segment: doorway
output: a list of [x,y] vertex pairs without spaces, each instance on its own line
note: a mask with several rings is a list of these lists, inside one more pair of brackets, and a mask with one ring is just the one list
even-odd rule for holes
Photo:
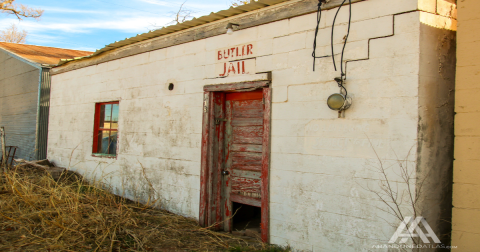
[[217,230],[232,231],[242,229],[258,230],[263,241],[268,243],[269,229],[269,199],[268,188],[270,156],[270,127],[271,105],[271,91],[269,87],[270,81],[260,81],[256,82],[240,83],[212,86],[205,86],[204,113],[202,139],[202,162],[200,204],[200,225],[205,226],[214,226]]

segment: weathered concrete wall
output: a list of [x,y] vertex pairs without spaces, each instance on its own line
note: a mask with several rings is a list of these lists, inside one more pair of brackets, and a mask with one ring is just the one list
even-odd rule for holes
[[439,239],[448,244],[451,238],[451,220],[453,168],[454,126],[455,77],[456,55],[456,19],[455,6],[450,3],[449,11],[442,11],[438,6],[435,12],[421,12],[420,17],[420,55],[418,140],[417,157],[417,191],[419,195],[418,210],[436,232]]
[[480,132],[477,124],[480,120],[480,105],[477,96],[480,92],[480,36],[479,32],[480,24],[480,1],[458,1],[458,20],[457,63],[455,119],[455,155],[454,172],[453,201],[452,244],[458,246],[463,251],[479,251],[478,242],[480,238],[480,183],[479,179],[480,175]]
[[6,146],[19,146],[15,157],[30,160],[35,158],[36,119],[37,115],[38,94],[40,70],[0,50],[0,126],[5,126],[6,136]]
[[[385,245],[401,222],[388,212],[388,206],[377,197],[386,178],[392,183],[392,190],[405,191],[409,188],[399,175],[400,163],[414,176],[409,185],[415,193],[417,172],[426,169],[416,164],[431,157],[419,150],[419,135],[424,133],[421,117],[425,88],[431,83],[421,79],[428,75],[439,79],[438,64],[433,69],[421,68],[420,63],[426,59],[420,54],[433,55],[438,51],[428,52],[420,41],[422,32],[438,34],[423,27],[420,16],[432,5],[436,10],[436,1],[431,5],[419,5],[417,0],[370,0],[353,4],[352,27],[345,55],[348,79],[346,85],[354,103],[342,120],[326,104],[326,98],[339,90],[333,79],[341,74],[334,71],[331,58],[318,59],[313,73],[311,56],[316,20],[315,13],[271,23],[185,44],[108,62],[53,76],[52,84],[48,157],[60,165],[72,168],[110,185],[121,195],[147,202],[150,194],[159,205],[179,214],[198,218],[200,178],[200,152],[203,86],[217,76],[215,63],[216,49],[250,43],[256,43],[256,72],[272,71],[272,141],[270,199],[270,221],[271,243],[289,244],[297,249],[321,251],[349,251],[370,250],[373,245]],[[120,100],[119,151],[116,159],[91,157],[95,102]],[[324,11],[317,43],[317,56],[329,55],[331,25],[336,9]],[[337,20],[334,42],[336,53],[340,52],[347,27],[348,8],[343,8]],[[399,206],[404,215],[412,214],[411,205],[404,203]],[[432,86],[443,94],[450,83],[442,80],[445,85]],[[436,146],[439,134],[435,133],[430,144]],[[174,91],[168,91],[168,83],[175,83]],[[385,176],[377,171],[383,164]],[[431,218],[439,218],[436,212]],[[434,225],[435,232],[441,228]],[[438,132],[449,132],[442,128]]]

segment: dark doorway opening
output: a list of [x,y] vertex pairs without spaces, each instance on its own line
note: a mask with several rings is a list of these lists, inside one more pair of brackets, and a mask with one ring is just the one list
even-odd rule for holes
[[237,234],[241,235],[245,235],[253,237],[260,237],[261,231],[261,208],[234,202],[233,202],[233,212],[234,214],[232,222],[232,230]]

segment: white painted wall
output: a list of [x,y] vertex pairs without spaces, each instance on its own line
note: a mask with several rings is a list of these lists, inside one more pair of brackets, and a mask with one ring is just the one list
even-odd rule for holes
[[[399,224],[395,218],[381,210],[387,208],[368,188],[379,191],[380,175],[374,171],[379,163],[374,150],[389,169],[388,176],[391,181],[399,181],[397,161],[407,158],[411,171],[415,170],[418,116],[418,100],[420,44],[420,14],[417,10],[417,0],[368,0],[353,5],[353,23],[344,59],[355,61],[347,63],[348,77],[346,86],[353,99],[353,105],[346,113],[346,119],[337,119],[337,113],[327,107],[325,98],[339,90],[333,79],[341,74],[334,72],[331,58],[317,59],[316,72],[312,71],[312,48],[316,18],[315,13],[234,32],[231,36],[223,35],[121,59],[53,76],[51,98],[48,157],[59,165],[71,168],[113,186],[120,195],[143,201],[154,195],[161,207],[182,215],[198,218],[200,178],[200,165],[203,86],[215,76],[215,49],[255,42],[257,49],[256,72],[272,71],[273,103],[272,111],[271,200],[271,242],[277,244],[291,244],[295,249],[322,251],[367,251],[375,244],[385,244],[396,228],[388,223]],[[120,100],[119,153],[116,159],[91,157],[95,103]],[[324,11],[318,39],[317,56],[329,55],[331,23],[337,9]],[[334,41],[336,53],[340,52],[346,29],[348,8],[343,8],[337,21]],[[142,166],[155,190],[150,189],[142,171]],[[173,92],[167,89],[169,83],[176,84]],[[405,184],[399,183],[398,188],[405,188]]]

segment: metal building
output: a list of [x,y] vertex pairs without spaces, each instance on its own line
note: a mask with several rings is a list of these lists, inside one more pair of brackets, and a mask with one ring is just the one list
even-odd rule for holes
[[5,126],[7,151],[16,157],[28,160],[46,158],[48,123],[50,96],[50,69],[62,59],[89,55],[92,52],[38,46],[3,42],[0,42],[0,126]]

